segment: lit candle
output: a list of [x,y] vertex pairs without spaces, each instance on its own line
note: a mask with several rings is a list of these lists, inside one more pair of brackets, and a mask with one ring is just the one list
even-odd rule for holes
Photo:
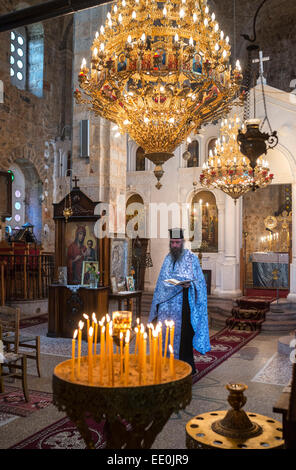
[[103,372],[105,360],[105,326],[101,326],[101,333],[100,356],[100,383],[102,383],[103,379]]
[[122,380],[123,372],[123,334],[124,333],[120,332],[120,377]]
[[94,361],[96,361],[96,354],[97,344],[98,328],[98,324],[95,314],[93,314],[93,322],[95,326],[94,343]]
[[92,356],[92,352],[93,334],[93,328],[91,327],[89,328],[88,339],[88,380],[91,384],[92,382],[92,375],[93,369]]
[[82,334],[82,330],[84,326],[84,324],[81,320],[79,323],[78,340],[78,378],[80,378],[80,374],[81,356],[81,346]]
[[174,321],[171,321],[170,324],[170,344],[173,348],[174,344],[174,334],[175,326]]
[[147,348],[147,333],[145,332],[143,336],[143,381],[144,385],[146,384],[147,374],[147,354],[146,356]]
[[114,371],[113,352],[113,332],[112,325],[111,323],[109,328],[110,344],[110,356],[109,354],[110,360],[109,358],[110,364],[110,368],[109,366],[111,381],[111,385],[114,386]]
[[165,319],[166,331],[165,342],[164,357],[163,355],[164,361],[167,355],[168,342],[169,332],[169,328],[170,322],[166,320]]
[[173,348],[170,344],[169,346],[170,356],[170,360],[169,364],[170,368],[170,373],[173,379],[175,379],[175,370],[174,357],[174,353]]
[[71,380],[74,381],[74,377],[75,361],[75,348],[77,333],[78,335],[78,330],[76,329],[73,336],[72,343],[72,359],[71,376]]
[[154,383],[156,383],[157,375],[156,376],[157,370],[157,354],[158,332],[159,331],[155,330],[153,332],[153,377]]
[[152,366],[152,330],[151,332],[152,325],[150,324],[146,325],[148,326],[149,334],[149,350],[150,362],[150,366]]
[[125,343],[125,352],[124,350],[125,356],[125,383],[126,387],[128,385],[129,373],[129,346],[130,334],[130,330],[128,330],[126,334]]
[[90,325],[89,316],[88,315],[84,313],[83,316],[87,321],[87,334],[89,331]]
[[137,353],[138,346],[139,334],[139,328],[137,327],[136,326],[134,330],[136,334],[135,352],[135,356]]

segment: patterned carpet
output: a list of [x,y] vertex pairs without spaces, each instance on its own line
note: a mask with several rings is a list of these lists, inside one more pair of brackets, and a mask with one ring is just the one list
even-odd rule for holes
[[[56,422],[17,444],[11,447],[11,449],[69,449],[67,450],[76,449],[85,449],[86,447],[84,442],[76,426],[67,418],[63,418]],[[87,422],[88,426],[92,433],[92,438],[95,443],[95,448],[100,449],[104,448],[105,441],[103,431],[103,424],[98,424],[90,419]]]
[[25,401],[22,389],[12,387],[5,385],[5,393],[0,394],[0,412],[6,414],[10,414],[25,417],[30,415],[34,412],[44,408],[52,403],[52,394],[44,392],[36,391],[29,391],[30,400],[28,403]]
[[258,335],[259,331],[251,331],[229,330],[227,327],[210,337],[211,351],[203,355],[194,350],[194,359],[197,372],[193,378],[193,384],[195,383],[235,353],[255,337]]

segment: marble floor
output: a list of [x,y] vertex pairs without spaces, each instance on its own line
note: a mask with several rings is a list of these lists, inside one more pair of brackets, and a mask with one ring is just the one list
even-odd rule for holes
[[[156,439],[153,445],[153,449],[186,449],[185,442],[185,425],[193,417],[203,412],[228,409],[226,385],[229,382],[244,382],[248,387],[246,393],[247,399],[246,410],[256,412],[280,420],[281,416],[273,413],[272,409],[283,389],[290,382],[292,366],[288,357],[277,354],[277,343],[279,336],[261,333],[244,347],[194,385],[192,391],[192,400],[190,404],[185,410],[173,415]],[[50,392],[53,369],[56,365],[69,357],[71,340],[46,338],[46,324],[28,328],[25,331],[41,335],[41,341],[42,377],[38,379],[34,362],[29,362],[29,373],[28,380],[30,389]],[[53,404],[25,418],[3,415],[0,419],[0,449],[6,449],[61,418],[66,415],[57,410]],[[214,334],[216,330],[211,330],[209,334]],[[17,381],[14,386],[21,386]]]

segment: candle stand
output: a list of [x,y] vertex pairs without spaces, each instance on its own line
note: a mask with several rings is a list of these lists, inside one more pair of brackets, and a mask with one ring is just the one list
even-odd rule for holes
[[243,393],[248,387],[244,384],[228,384],[226,387],[230,393],[228,397],[228,401],[232,408],[227,411],[214,411],[202,414],[195,417],[188,422],[186,426],[186,445],[188,449],[274,449],[283,448],[284,443],[281,423],[271,418],[256,413],[246,412],[242,409],[247,400]]
[[192,395],[192,387],[191,368],[187,363],[174,359],[175,377],[172,381],[168,365],[164,370],[160,383],[153,383],[152,373],[148,367],[147,375],[144,386],[138,384],[138,374],[136,370],[137,357],[130,354],[130,373],[128,383],[125,387],[119,373],[119,355],[114,355],[114,362],[116,366],[114,372],[114,386],[108,384],[108,377],[100,375],[100,365],[99,356],[96,357],[93,368],[91,381],[89,382],[87,357],[81,357],[81,370],[79,380],[77,376],[77,359],[75,359],[75,374],[73,379],[72,361],[68,360],[56,366],[53,376],[53,402],[60,411],[64,411],[67,415],[76,425],[88,449],[95,449],[94,444],[86,420],[91,417],[96,423],[105,422],[104,430],[107,449],[134,449],[151,448],[153,442],[173,413],[185,408],[190,403]]

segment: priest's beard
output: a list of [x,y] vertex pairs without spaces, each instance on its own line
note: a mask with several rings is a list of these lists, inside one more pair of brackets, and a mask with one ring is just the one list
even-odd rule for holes
[[171,247],[170,245],[170,253],[174,262],[178,261],[181,257],[183,253],[184,249],[184,245],[183,244],[179,247]]

